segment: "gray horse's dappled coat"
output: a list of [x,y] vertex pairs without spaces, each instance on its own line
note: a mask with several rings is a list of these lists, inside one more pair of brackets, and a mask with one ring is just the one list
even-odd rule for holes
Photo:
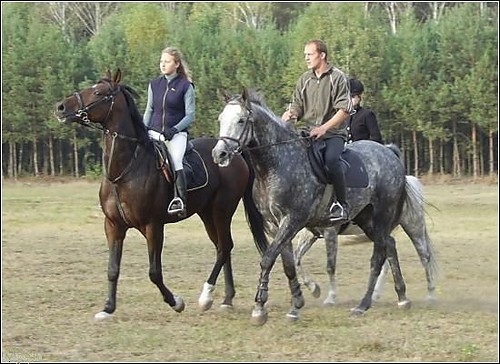
[[[256,243],[262,253],[260,280],[255,299],[256,304],[252,316],[258,325],[267,322],[267,310],[264,306],[268,298],[269,275],[277,256],[281,255],[292,293],[292,307],[287,316],[297,318],[299,310],[304,303],[293,262],[292,240],[301,229],[305,227],[324,236],[328,244],[337,244],[337,235],[346,225],[329,222],[329,211],[324,196],[326,186],[315,177],[308,159],[306,145],[296,132],[291,129],[268,109],[259,94],[245,90],[242,95],[229,99],[219,118],[220,124],[219,141],[213,150],[214,161],[220,165],[228,165],[232,157],[242,151],[248,155],[255,172],[253,197],[258,208],[258,214],[246,214]],[[367,188],[347,188],[347,196],[350,209],[351,222],[357,224],[374,243],[368,290],[354,312],[362,313],[371,307],[371,298],[376,280],[385,260],[389,260],[395,279],[395,286],[400,306],[409,306],[410,302],[406,297],[406,289],[400,268],[394,240],[390,234],[398,224],[403,205],[407,196],[404,165],[394,151],[383,145],[372,141],[360,141],[346,146],[361,158],[365,165],[369,182]],[[259,226],[263,227],[267,234],[273,238],[273,243],[267,247],[267,241],[263,241]],[[262,224],[256,223],[261,218]]]

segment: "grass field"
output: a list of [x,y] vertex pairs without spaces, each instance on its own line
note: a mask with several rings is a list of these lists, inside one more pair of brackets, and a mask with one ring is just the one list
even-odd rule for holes
[[221,311],[218,306],[222,299],[224,279],[221,274],[216,288],[214,306],[208,312],[201,312],[197,305],[198,296],[214,262],[215,250],[197,216],[176,224],[166,225],[166,240],[163,255],[165,283],[186,302],[186,310],[179,315],[163,302],[160,294],[148,277],[148,262],[145,241],[136,230],[129,231],[124,248],[116,314],[109,322],[94,322],[94,314],[102,310],[107,292],[107,249],[103,229],[103,217],[98,200],[98,182],[72,181],[36,183],[29,181],[12,182],[4,180],[2,188],[2,362],[69,361],[186,361],[269,361],[282,362],[305,361],[431,361],[498,362],[498,185],[485,183],[424,183],[425,198],[437,208],[429,207],[427,221],[440,267],[436,304],[427,304],[425,275],[412,244],[401,230],[395,233],[402,270],[413,305],[410,310],[398,310],[392,280],[388,280],[382,299],[361,317],[351,317],[348,312],[361,298],[367,285],[371,244],[340,245],[338,260],[338,304],[333,307],[322,307],[327,284],[324,244],[320,239],[303,260],[304,265],[322,287],[322,297],[316,300],[303,286],[306,303],[298,322],[290,323],[284,318],[290,303],[288,285],[279,261],[274,268],[271,277],[268,306],[270,320],[262,327],[252,326],[250,317],[259,274],[259,258],[240,207],[233,220],[233,267],[237,292],[232,313]]

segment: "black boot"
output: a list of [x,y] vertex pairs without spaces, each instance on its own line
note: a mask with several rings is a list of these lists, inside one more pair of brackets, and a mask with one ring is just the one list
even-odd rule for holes
[[184,171],[183,169],[176,171],[176,179],[175,183],[176,193],[174,199],[170,203],[168,207],[168,214],[176,214],[180,217],[186,217],[187,213],[186,208],[186,181]]
[[342,170],[337,170],[331,174],[334,189],[337,200],[332,205],[330,208],[330,215],[329,219],[333,222],[342,220],[347,221],[349,220],[349,207],[346,198],[345,176]]

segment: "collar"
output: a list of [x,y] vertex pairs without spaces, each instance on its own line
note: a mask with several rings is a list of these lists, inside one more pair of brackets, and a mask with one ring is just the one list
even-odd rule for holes
[[164,76],[168,82],[172,81],[174,79],[178,76],[178,73],[174,73],[170,75],[164,75]]

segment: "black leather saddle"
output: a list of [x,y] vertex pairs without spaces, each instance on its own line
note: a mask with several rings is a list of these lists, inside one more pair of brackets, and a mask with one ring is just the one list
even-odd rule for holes
[[[363,188],[368,186],[368,175],[364,164],[362,160],[356,152],[350,149],[345,149],[341,155],[341,158],[347,187],[358,188]],[[319,140],[310,140],[310,144],[308,148],[308,156],[314,173],[323,184],[328,184],[327,172],[325,168],[324,156],[324,152],[326,148],[325,140]]]
[[[208,182],[208,171],[205,163],[191,141],[188,141],[183,161],[183,168],[186,179],[187,187],[188,191],[204,187]],[[159,167],[160,169],[166,166],[171,181],[175,181],[175,172],[172,167],[173,163],[165,143],[161,141],[153,140],[154,146],[158,157]]]

